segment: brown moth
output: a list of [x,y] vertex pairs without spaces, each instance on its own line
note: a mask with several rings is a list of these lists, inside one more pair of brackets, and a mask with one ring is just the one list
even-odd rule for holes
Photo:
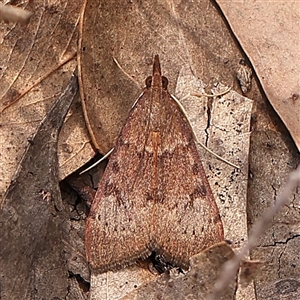
[[102,272],[109,270],[116,270],[133,263],[140,258],[145,258],[154,250],[171,263],[184,268],[189,268],[189,258],[215,243],[224,240],[222,222],[198,152],[190,125],[181,109],[167,90],[168,81],[166,77],[162,76],[158,54],[154,57],[153,76],[146,78],[146,88],[131,110],[118,138],[113,152],[99,185],[86,225],[86,248],[87,258],[92,268]]

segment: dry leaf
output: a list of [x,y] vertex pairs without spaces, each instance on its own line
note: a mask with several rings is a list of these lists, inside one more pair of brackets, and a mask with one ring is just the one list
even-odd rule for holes
[[246,286],[253,281],[256,275],[260,270],[264,263],[262,261],[256,260],[248,260],[246,261],[242,261],[240,268],[240,272],[241,284],[242,286]]
[[259,299],[263,300],[267,300],[272,299],[272,300],[293,299],[299,299],[300,297],[300,281],[298,277],[297,279],[291,278],[285,278],[287,279],[282,279],[275,282],[266,286],[262,289],[259,288]]
[[[153,299],[175,299],[179,300],[190,299],[205,300],[211,292],[220,272],[223,263],[230,259],[234,254],[231,248],[224,242],[212,246],[199,254],[191,257],[191,269],[184,276],[164,274],[154,281],[144,285],[122,298],[124,300]],[[222,299],[226,300],[235,299],[236,286],[233,284],[223,291],[224,292],[220,300]]]
[[1,298],[6,299],[30,299],[34,298],[41,299],[63,298],[67,293],[69,282],[64,247],[62,241],[63,231],[66,221],[65,207],[62,201],[58,180],[58,168],[57,145],[58,135],[68,110],[78,90],[77,77],[73,75],[70,83],[63,94],[55,103],[40,125],[27,149],[13,180],[3,200],[0,216],[1,231],[0,236],[1,249],[0,253],[1,271]]
[[298,1],[238,1],[216,0],[229,23],[233,31],[251,62],[266,94],[270,102],[288,129],[294,140],[299,150],[300,148],[300,83],[299,79],[300,67],[299,44],[299,31],[300,7]]
[[[0,73],[0,139],[1,143],[0,196],[0,200],[8,186],[28,143],[39,124],[67,83],[76,64],[75,55],[77,47],[77,26],[79,18],[79,13],[82,3],[78,1],[63,1],[58,2],[52,1],[43,2],[35,1],[22,1],[19,7],[30,10],[34,13],[28,25],[0,23],[0,60],[1,64]],[[67,124],[63,130],[63,137],[59,150],[62,154],[59,161],[66,168],[60,172],[62,178],[79,167],[94,155],[93,149],[88,145],[89,139],[82,117],[80,122],[80,105],[74,103],[67,118]],[[22,98],[17,97],[27,91]],[[74,143],[75,135],[79,136]]]

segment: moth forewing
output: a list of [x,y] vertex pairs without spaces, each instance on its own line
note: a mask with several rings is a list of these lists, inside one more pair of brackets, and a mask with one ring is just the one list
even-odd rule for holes
[[192,130],[181,108],[172,98],[167,89],[168,80],[161,75],[159,58],[157,54],[154,59],[152,78],[147,78],[144,92],[133,106],[117,140],[116,145],[102,178],[87,220],[86,231],[86,247],[87,257],[92,267],[101,272],[118,269],[133,263],[139,258],[143,258],[149,255],[154,250],[173,263],[186,268],[190,257],[215,243],[223,240],[223,228],[219,213],[202,165],[200,156],[196,147]]

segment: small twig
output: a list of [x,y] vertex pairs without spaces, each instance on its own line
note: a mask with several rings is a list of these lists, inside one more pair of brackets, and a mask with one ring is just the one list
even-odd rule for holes
[[0,3],[0,20],[7,22],[19,23],[24,24],[28,24],[31,16],[33,15],[33,13],[27,10],[10,5],[5,5],[2,3]]
[[2,111],[0,108],[0,113],[1,113],[9,107],[18,101],[34,88],[36,86],[49,76],[54,72],[74,58],[76,54],[76,52],[74,52],[69,55],[61,62],[57,65],[52,68],[42,76],[37,79],[33,84],[29,86],[20,93],[16,98],[8,100],[2,104],[3,106]]
[[274,205],[267,209],[260,219],[255,222],[247,243],[240,251],[232,260],[228,261],[224,264],[222,269],[221,274],[218,280],[215,284],[213,292],[207,300],[213,300],[218,299],[222,296],[222,291],[233,281],[238,269],[241,262],[253,249],[255,247],[260,236],[264,233],[271,223],[272,219],[284,205],[287,205],[290,198],[294,190],[300,183],[300,164],[297,169],[292,172],[289,176],[288,180],[281,194],[277,198]]

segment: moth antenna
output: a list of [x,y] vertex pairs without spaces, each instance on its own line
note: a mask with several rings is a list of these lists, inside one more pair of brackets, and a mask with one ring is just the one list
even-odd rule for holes
[[[177,103],[183,113],[185,117],[188,122],[190,128],[194,139],[196,143],[200,145],[200,146],[220,160],[237,169],[239,169],[239,166],[236,165],[218,155],[208,148],[198,140],[195,134],[188,117],[186,112],[183,106],[179,100],[173,95],[171,95],[173,100]],[[188,94],[188,96],[197,96],[194,94]],[[223,93],[227,93],[231,88],[227,90]],[[185,98],[187,98],[187,96],[184,96],[181,100]],[[213,96],[216,96],[220,94],[217,94]],[[221,92],[220,95],[223,95]],[[196,94],[199,95],[201,94]]]
[[118,61],[115,57],[112,57],[114,62],[115,62],[119,69],[132,81],[139,86],[141,85],[135,80],[134,79],[134,78],[127,73],[122,67]]
[[180,101],[181,101],[188,98],[188,97],[193,96],[200,97],[204,96],[205,97],[212,98],[224,95],[228,93],[232,88],[230,87],[224,91],[221,92],[216,94],[197,93],[189,93],[180,99]]
[[109,157],[112,152],[113,152],[114,148],[111,149],[111,150],[106,153],[103,157],[93,164],[84,170],[79,173],[79,175],[81,175],[90,170],[99,164],[107,158]]

